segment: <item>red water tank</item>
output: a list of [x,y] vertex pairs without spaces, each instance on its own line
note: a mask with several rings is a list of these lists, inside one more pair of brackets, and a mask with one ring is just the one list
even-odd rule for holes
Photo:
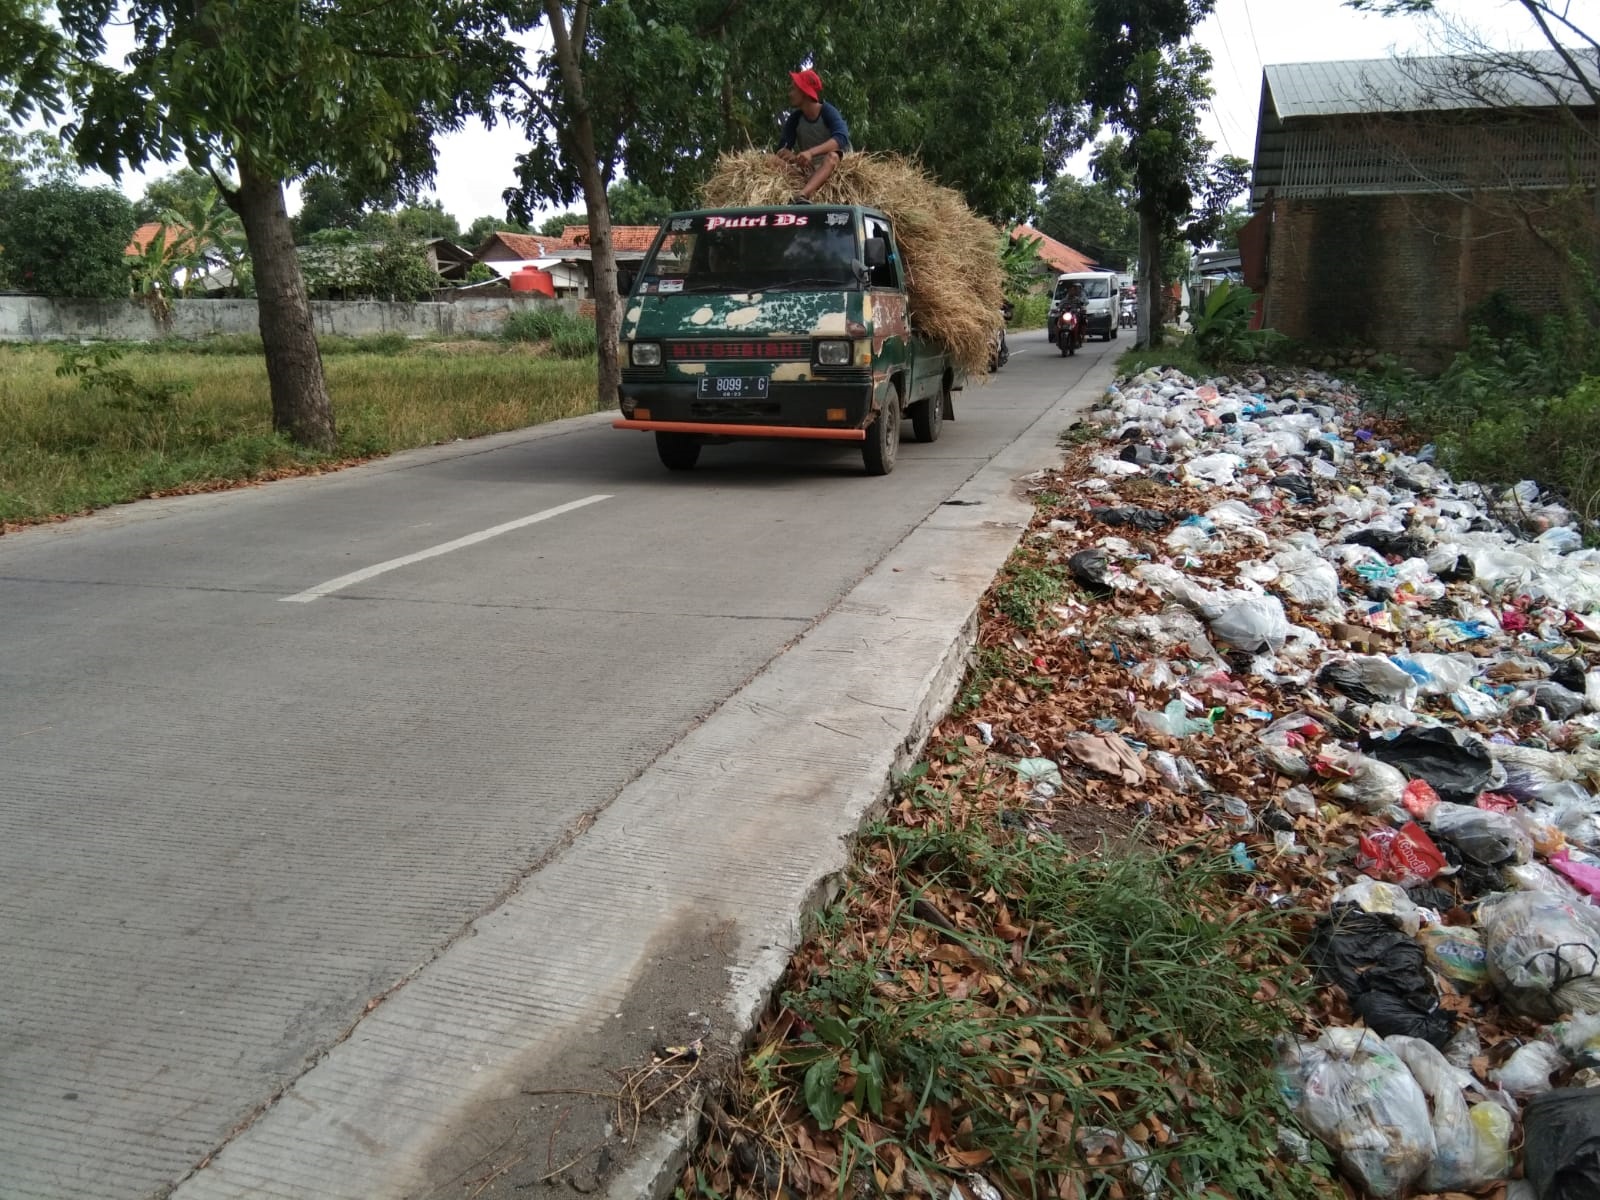
[[552,275],[549,271],[532,267],[523,267],[514,272],[508,280],[512,292],[521,292],[538,293],[554,299],[556,293]]

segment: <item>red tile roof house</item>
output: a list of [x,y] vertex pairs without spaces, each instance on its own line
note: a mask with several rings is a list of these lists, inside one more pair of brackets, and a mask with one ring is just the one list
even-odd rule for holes
[[1073,247],[1049,237],[1030,225],[1020,224],[1013,228],[1010,235],[1013,241],[1038,238],[1037,252],[1042,261],[1048,266],[1053,274],[1095,271],[1101,269],[1097,263]]
[[[587,299],[593,292],[587,224],[567,226],[560,237],[502,232],[492,233],[477,250],[476,258],[504,277],[523,266],[538,265],[552,272],[558,296]],[[612,230],[613,249],[619,262],[640,262],[655,239],[659,227],[651,226],[614,226]]]

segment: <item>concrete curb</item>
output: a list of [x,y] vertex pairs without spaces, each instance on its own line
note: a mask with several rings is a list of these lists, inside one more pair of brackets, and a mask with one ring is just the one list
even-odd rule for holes
[[[1028,525],[1033,510],[1015,481],[1059,462],[1056,436],[1110,381],[1113,359],[1109,356],[887,555],[832,611],[598,813],[586,834],[370,1014],[272,1106],[171,1193],[177,1199],[416,1196],[447,1172],[439,1167],[478,1126],[486,1105],[512,1105],[531,1082],[542,1088],[579,1048],[611,1047],[648,1018],[664,987],[705,1013],[720,1009],[714,1038],[741,1047],[767,1006],[809,916],[834,892],[849,860],[851,838],[887,796],[891,771],[910,765],[957,690],[976,631],[978,604]],[[669,1195],[698,1129],[698,1104],[675,1123],[627,1149],[605,1192],[615,1200]],[[687,966],[708,944],[722,949],[726,965]],[[683,985],[684,970],[707,972]]]

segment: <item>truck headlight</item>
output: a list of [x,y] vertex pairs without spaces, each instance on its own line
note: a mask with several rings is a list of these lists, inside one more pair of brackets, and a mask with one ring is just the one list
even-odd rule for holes
[[632,365],[640,367],[656,367],[661,365],[661,347],[659,343],[651,342],[634,342],[631,347],[631,359]]
[[849,365],[853,357],[853,344],[847,340],[820,340],[817,344],[817,361],[820,365],[841,366]]

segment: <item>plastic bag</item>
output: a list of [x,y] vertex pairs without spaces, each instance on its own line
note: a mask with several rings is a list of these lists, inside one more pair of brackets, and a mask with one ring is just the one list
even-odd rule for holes
[[1319,606],[1328,606],[1337,602],[1339,590],[1339,577],[1334,565],[1310,550],[1294,550],[1281,552],[1273,556],[1271,562],[1279,571],[1278,590],[1287,598],[1298,603]]
[[1550,868],[1570,881],[1578,890],[1591,897],[1600,897],[1600,869],[1587,863],[1572,861],[1568,851],[1561,850],[1549,855],[1548,861]]
[[1518,823],[1507,814],[1441,801],[1428,814],[1426,825],[1436,841],[1447,839],[1472,861],[1487,866],[1529,862],[1534,854],[1531,840]]
[[1423,829],[1413,821],[1397,829],[1389,828],[1375,830],[1361,835],[1356,865],[1365,874],[1410,888],[1431,880],[1447,865],[1447,860]]
[[1270,596],[1244,596],[1227,605],[1220,614],[1210,620],[1211,633],[1221,642],[1250,653],[1269,651],[1275,654],[1282,649],[1289,634],[1289,624],[1281,602]]
[[1356,656],[1346,660],[1327,664],[1318,674],[1318,682],[1322,686],[1345,695],[1358,703],[1370,704],[1382,701],[1407,701],[1416,694],[1416,680],[1404,670],[1385,658],[1377,656]]
[[1357,755],[1349,765],[1350,776],[1332,790],[1334,796],[1358,807],[1369,814],[1378,814],[1402,802],[1407,779],[1399,770],[1375,759]]
[[1536,1200],[1591,1200],[1600,1195],[1600,1089],[1567,1088],[1549,1092],[1530,1101],[1525,1114],[1525,1177],[1532,1186]]
[[[1464,653],[1447,654],[1418,653],[1408,655],[1406,660],[1423,670],[1425,678],[1418,682],[1423,695],[1448,695],[1467,687],[1481,670],[1479,662],[1474,656]],[[1395,659],[1398,664],[1405,665],[1400,659]]]
[[1443,727],[1405,729],[1392,737],[1362,739],[1362,752],[1396,766],[1408,777],[1425,779],[1444,800],[1468,805],[1489,785],[1493,772],[1493,762],[1488,747],[1478,740]]
[[1585,709],[1585,696],[1571,691],[1552,681],[1544,681],[1532,685],[1529,689],[1533,702],[1546,711],[1552,720],[1563,721],[1578,715]]
[[1398,1034],[1420,1038],[1440,1047],[1446,1044],[1455,1032],[1455,1016],[1439,1008],[1438,992],[1426,968],[1423,948],[1405,932],[1397,918],[1364,912],[1354,904],[1334,904],[1329,915],[1316,921],[1306,956],[1320,982],[1338,985],[1345,993],[1354,1012],[1371,1028],[1383,1036]]
[[1491,1081],[1519,1099],[1551,1090],[1550,1076],[1566,1065],[1565,1057],[1557,1047],[1542,1041],[1532,1041],[1518,1048],[1502,1066],[1489,1072]]
[[1091,549],[1078,552],[1068,559],[1068,569],[1072,576],[1092,596],[1109,595],[1111,590],[1107,577],[1110,564],[1109,557],[1104,550]]
[[1190,482],[1198,481],[1219,486],[1234,484],[1237,473],[1245,467],[1245,460],[1236,454],[1220,453],[1192,459],[1184,465],[1183,472],[1185,479]]
[[[1404,1062],[1429,1102],[1436,1154],[1420,1183],[1428,1191],[1476,1190],[1503,1177],[1509,1169],[1510,1114],[1496,1105],[1480,1105],[1469,1109],[1465,1093],[1479,1088],[1472,1074],[1453,1067],[1434,1046],[1414,1038],[1396,1036],[1385,1040],[1392,1052]],[[1478,1115],[1476,1108],[1486,1108],[1493,1111]]]
[[1377,1200],[1398,1200],[1423,1176],[1435,1157],[1434,1133],[1426,1098],[1409,1069],[1377,1035],[1361,1029],[1328,1029],[1316,1043],[1298,1045],[1281,1067],[1302,1124],[1333,1151],[1345,1173]]
[[1408,893],[1398,885],[1376,880],[1365,876],[1338,892],[1334,899],[1334,904],[1354,904],[1366,913],[1392,917],[1403,931],[1414,937],[1418,934],[1421,923],[1421,915]]
[[1215,730],[1211,719],[1188,717],[1183,699],[1174,699],[1168,703],[1162,712],[1136,711],[1135,720],[1140,729],[1173,737],[1181,738],[1197,734],[1211,734]]
[[1570,1012],[1600,1012],[1600,910],[1580,900],[1571,901],[1549,893],[1519,892],[1493,896],[1483,901],[1478,914],[1487,953],[1487,964],[1491,981],[1513,1010],[1541,1021],[1551,1022]]
[[1422,930],[1416,935],[1429,964],[1443,976],[1468,987],[1475,987],[1488,981],[1486,954],[1481,935],[1476,929],[1435,925]]

